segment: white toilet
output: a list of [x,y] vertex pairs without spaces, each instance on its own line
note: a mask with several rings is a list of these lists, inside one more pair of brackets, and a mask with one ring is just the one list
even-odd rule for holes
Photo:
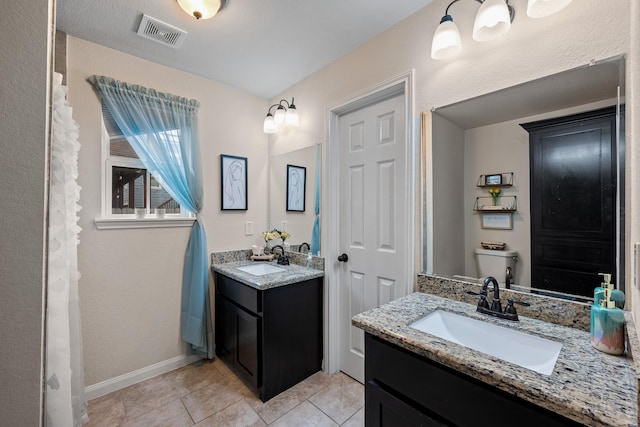
[[518,256],[516,251],[494,250],[479,248],[475,249],[476,262],[480,277],[484,279],[489,276],[494,276],[501,286],[504,287],[506,282],[507,268],[510,269],[511,276],[510,283],[513,284],[513,279],[515,276],[515,266]]

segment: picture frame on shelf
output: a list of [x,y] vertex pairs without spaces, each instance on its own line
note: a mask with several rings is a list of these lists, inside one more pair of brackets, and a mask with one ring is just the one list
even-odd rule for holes
[[485,184],[486,186],[495,185],[502,185],[503,183],[502,178],[502,174],[493,174],[489,175],[485,175]]
[[306,167],[287,164],[287,188],[286,211],[293,212],[305,212],[306,192]]
[[221,163],[221,210],[226,211],[248,210],[248,205],[247,201],[248,193],[248,171],[247,173],[248,158],[222,154],[220,155]]
[[498,229],[509,230],[513,229],[512,217],[511,213],[483,213],[481,216],[481,223],[482,229]]

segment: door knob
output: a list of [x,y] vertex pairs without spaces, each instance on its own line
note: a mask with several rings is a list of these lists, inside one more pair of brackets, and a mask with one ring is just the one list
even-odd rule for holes
[[338,256],[338,258],[337,258],[339,262],[347,262],[348,260],[348,255],[345,253],[341,254],[343,255]]

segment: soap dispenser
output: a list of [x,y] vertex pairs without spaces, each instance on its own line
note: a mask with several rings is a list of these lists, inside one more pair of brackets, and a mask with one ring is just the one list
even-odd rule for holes
[[624,329],[625,322],[623,309],[624,305],[624,292],[614,289],[614,284],[610,283],[611,278],[611,274],[601,274],[603,277],[603,282],[600,287],[594,288],[594,303],[591,309],[590,325],[591,333],[591,345],[598,350],[607,353],[615,355],[619,355],[623,353],[625,348]]

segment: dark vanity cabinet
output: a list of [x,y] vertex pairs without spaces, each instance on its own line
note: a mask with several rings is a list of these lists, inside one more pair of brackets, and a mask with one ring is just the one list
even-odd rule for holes
[[261,399],[266,401],[321,369],[323,348],[322,320],[323,294],[322,278],[316,278],[273,288],[262,290],[249,286],[216,272],[215,277],[215,332],[216,354],[230,365],[256,388]]
[[431,426],[537,426],[576,426],[580,424],[463,374],[376,337],[367,333],[365,339],[365,423],[366,427]]

